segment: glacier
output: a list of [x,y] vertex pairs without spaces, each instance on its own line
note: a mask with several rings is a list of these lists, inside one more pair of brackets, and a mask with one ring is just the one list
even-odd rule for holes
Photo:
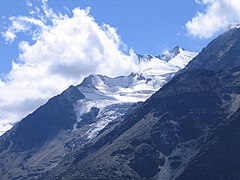
[[[187,51],[177,46],[166,55],[159,56],[145,55],[138,55],[139,65],[139,72],[132,72],[129,76],[109,77],[101,75],[91,75],[85,78],[82,83],[77,86],[80,92],[84,94],[85,98],[78,101],[75,107],[77,118],[77,123],[73,127],[73,131],[77,131],[79,124],[87,126],[85,134],[85,138],[91,139],[95,137],[108,123],[122,116],[126,113],[127,109],[131,107],[131,105],[138,102],[142,102],[149,98],[152,94],[158,90],[172,78],[175,74],[177,72],[186,66],[198,53]],[[92,113],[95,108],[99,109],[96,116],[91,118],[95,119],[88,123],[83,123],[83,116],[88,113]]]

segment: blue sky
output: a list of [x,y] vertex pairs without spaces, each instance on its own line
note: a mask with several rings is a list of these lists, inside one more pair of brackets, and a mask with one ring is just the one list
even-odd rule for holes
[[[195,15],[197,11],[201,11],[203,7],[198,4],[193,0],[120,0],[100,0],[49,0],[48,2],[49,6],[57,12],[65,11],[66,6],[70,10],[76,7],[84,8],[91,7],[91,16],[93,16],[98,24],[106,23],[116,28],[118,33],[122,40],[129,48],[133,48],[136,53],[144,54],[148,54],[148,53],[156,55],[161,54],[164,49],[170,49],[177,45],[179,45],[190,51],[200,51],[210,39],[205,40],[188,36],[185,27],[186,22],[190,20]],[[24,40],[28,38],[20,34],[16,42],[10,43],[5,43],[3,38],[0,39],[0,73],[6,73],[10,71],[11,67],[11,61],[17,59],[19,53],[18,50],[18,46],[19,40]],[[9,0],[0,2],[0,16],[8,18],[9,16],[26,15],[28,14],[28,8],[24,0]],[[4,21],[2,21],[1,26],[5,26]]]

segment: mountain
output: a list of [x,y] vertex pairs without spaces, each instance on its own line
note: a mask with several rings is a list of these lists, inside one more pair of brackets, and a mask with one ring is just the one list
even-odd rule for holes
[[240,102],[239,98],[240,90],[240,61],[238,48],[239,44],[240,29],[236,28],[228,31],[221,35],[213,41],[197,56],[190,62],[184,70],[173,78],[158,91],[143,103],[139,104],[130,112],[126,114],[122,121],[105,129],[95,138],[90,142],[70,153],[63,158],[59,164],[50,171],[42,175],[39,179],[156,179],[171,180],[175,179],[180,180],[200,179],[215,180],[228,179],[235,180],[240,179],[240,172],[239,168],[240,162],[239,154],[240,146],[239,140],[240,136]]
[[229,30],[222,34],[217,38],[210,43],[207,47],[202,50],[201,54],[198,56],[189,64],[188,65],[185,70],[192,70],[201,68],[213,71],[221,71],[219,70],[240,66],[240,60],[239,62],[240,54],[239,55],[240,47],[240,32],[239,34],[240,28],[238,27]]
[[64,147],[64,142],[62,142],[63,137],[67,135],[72,128],[73,123],[77,122],[73,106],[76,101],[84,98],[84,96],[75,86],[71,86],[61,94],[51,99],[44,105],[40,107],[34,112],[19,122],[10,130],[0,137],[0,169],[1,167],[0,175],[1,179],[20,179],[25,176],[31,177],[45,169],[48,169],[54,166],[59,160],[59,156],[65,156]]
[[0,137],[0,177],[3,179],[35,179],[45,172],[50,170],[58,164],[62,158],[97,139],[100,135],[102,136],[120,123],[148,98],[171,79],[175,73],[187,64],[197,54],[182,50],[181,52],[168,62],[154,57],[150,60],[139,61],[139,72],[134,72],[127,76],[113,77],[109,77],[101,75],[91,75],[87,77],[77,86],[71,86],[61,94],[52,98],[45,104],[19,122],[10,130]]
[[81,84],[77,86],[80,92],[84,94],[85,98],[77,102],[75,106],[75,110],[77,111],[78,121],[74,127],[78,127],[78,124],[82,124],[84,122],[82,118],[83,114],[92,113],[92,107],[94,111],[98,111],[96,114],[96,118],[90,118],[95,120],[91,122],[91,127],[85,134],[92,138],[96,136],[100,130],[102,130],[108,123],[117,118],[125,114],[127,109],[131,107],[135,103],[144,101],[165,84],[173,77],[175,73],[184,67],[192,58],[196,56],[196,53],[186,51],[182,50],[181,52],[168,62],[155,58],[148,61],[144,60],[139,62],[140,72],[132,73],[128,76],[121,76],[113,78],[105,76],[99,75],[91,75],[85,78]]

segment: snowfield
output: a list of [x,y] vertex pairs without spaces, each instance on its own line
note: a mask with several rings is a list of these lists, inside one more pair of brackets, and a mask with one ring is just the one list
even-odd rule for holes
[[[74,125],[73,130],[74,132],[77,128],[77,123],[81,122],[84,114],[91,112],[93,107],[97,108],[99,110],[94,122],[88,125],[89,129],[87,132],[87,137],[91,139],[96,136],[98,132],[104,128],[108,123],[124,114],[127,108],[125,107],[130,107],[134,103],[144,101],[148,98],[155,92],[158,90],[172,78],[176,72],[185,67],[197,54],[197,53],[186,51],[180,48],[175,49],[166,57],[162,56],[163,59],[149,55],[145,56],[138,56],[140,71],[131,73],[129,76],[110,77],[99,75],[91,75],[85,78],[81,84],[77,86],[80,92],[84,94],[85,99],[81,100],[75,105],[75,109],[77,116],[78,122]],[[124,106],[124,110],[120,107]]]

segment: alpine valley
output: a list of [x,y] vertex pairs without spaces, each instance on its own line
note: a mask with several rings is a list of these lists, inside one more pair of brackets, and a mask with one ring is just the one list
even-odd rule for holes
[[178,46],[167,54],[158,56],[146,55],[138,55],[140,72],[132,72],[129,76],[111,77],[99,75],[91,75],[87,77],[77,86],[71,86],[61,94],[52,98],[45,104],[19,122],[10,130],[0,137],[0,178],[13,180],[38,179],[48,180],[65,179],[78,179],[83,180],[98,179],[117,180],[134,179],[187,180],[195,179],[224,180],[228,179],[235,180],[240,179],[240,94],[240,28],[233,28],[219,36],[198,54],[186,51]]

